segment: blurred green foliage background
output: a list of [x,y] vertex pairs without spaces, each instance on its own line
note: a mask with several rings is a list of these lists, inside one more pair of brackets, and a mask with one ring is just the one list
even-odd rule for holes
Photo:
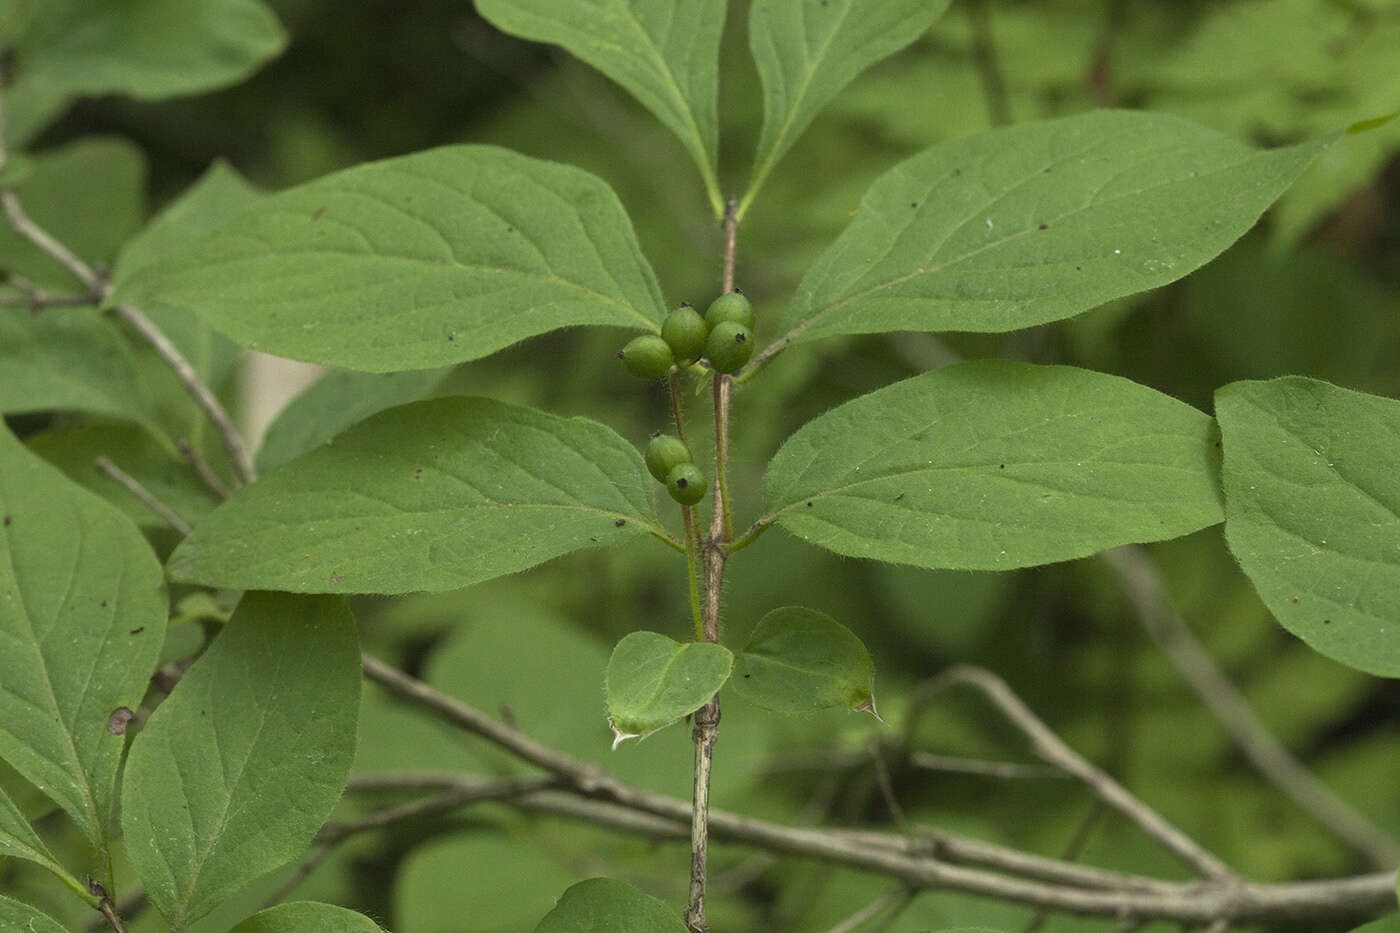
[[[910,688],[954,661],[996,670],[1075,747],[1240,871],[1261,881],[1320,878],[1367,869],[1367,864],[1253,771],[1144,631],[1109,567],[1094,559],[1006,574],[936,573],[842,559],[773,531],[729,564],[726,641],[736,642],[769,609],[799,602],[832,614],[863,637],[877,663],[877,694],[890,728],[854,713],[787,720],[727,702],[717,754],[715,805],[797,823],[891,824],[870,751],[874,742],[908,818],[1049,855],[1179,879],[1183,869],[1068,780],[992,778],[918,769],[911,751],[1028,761],[1025,745],[982,704],[951,697],[928,710],[903,746]],[[83,152],[95,135],[126,139],[91,155],[87,186],[62,194],[92,221],[87,256],[109,259],[124,237],[221,157],[263,188],[282,188],[358,162],[460,141],[493,143],[590,169],[619,191],[670,301],[708,302],[718,290],[720,244],[692,165],[676,141],[619,89],[564,53],[497,34],[462,0],[271,0],[292,39],[286,52],[248,82],[225,91],[173,101],[84,100],[33,138],[31,152]],[[1283,144],[1400,109],[1400,5],[1384,0],[959,0],[923,41],[856,80],[777,169],[741,233],[738,280],[757,305],[762,342],[805,268],[840,231],[869,183],[896,160],[937,142],[1004,124],[1110,105],[1171,111],[1254,143]],[[736,399],[733,484],[739,525],[755,517],[763,465],[787,434],[830,406],[963,354],[1071,364],[1127,376],[1210,411],[1213,388],[1233,380],[1297,373],[1396,398],[1400,385],[1400,120],[1335,145],[1248,237],[1189,279],[1058,324],[1004,335],[901,335],[833,340],[786,353]],[[544,739],[646,785],[689,796],[688,732],[682,727],[609,754],[600,685],[610,644],[639,627],[683,637],[689,623],[683,569],[672,553],[646,540],[619,551],[587,552],[459,594],[357,603],[366,648]],[[529,929],[569,883],[598,873],[621,877],[679,905],[687,882],[687,849],[494,806],[358,838],[327,860],[295,893],[354,906],[402,933]],[[1176,607],[1273,733],[1347,800],[1394,836],[1400,833],[1400,684],[1362,675],[1312,652],[1275,624],[1229,555],[1218,527],[1153,548]],[[616,331],[548,334],[442,377],[355,382],[371,409],[433,391],[468,391],[601,420],[641,444],[667,412],[659,388],[641,390],[615,366]],[[822,931],[889,891],[892,883],[860,873],[720,846],[713,867],[713,930]],[[483,746],[416,718],[367,685],[358,770],[453,768],[505,774],[519,767]],[[721,177],[728,191],[743,185],[762,114],[744,33],[745,5],[732,4],[721,85]],[[889,929],[909,932],[953,924],[1032,930],[1033,911],[946,893],[923,893]],[[0,867],[4,885],[79,927],[88,921],[51,882],[10,863]],[[286,879],[286,871],[196,929],[221,930]],[[1062,933],[1116,929],[1113,922],[1053,916],[1037,929]],[[169,648],[175,658],[200,638],[192,621]],[[29,439],[43,453],[53,428]],[[158,929],[149,912],[132,929]],[[60,444],[52,458],[82,459]]]

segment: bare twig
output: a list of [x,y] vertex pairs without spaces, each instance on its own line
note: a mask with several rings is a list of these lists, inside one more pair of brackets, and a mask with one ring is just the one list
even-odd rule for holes
[[[1131,916],[1187,924],[1205,924],[1222,917],[1244,924],[1376,915],[1395,908],[1394,872],[1311,882],[1272,884],[1229,881],[1170,882],[1133,878],[1148,887],[1081,888],[1070,884],[1027,880],[959,866],[941,848],[936,856],[909,852],[908,838],[871,832],[789,827],[712,809],[709,824],[712,839],[748,845],[776,853],[804,857],[865,870],[904,882],[913,889],[952,889],[996,899],[1089,916]],[[629,787],[630,803],[581,798],[576,791],[534,791],[508,801],[514,807],[569,816],[601,826],[676,842],[688,840],[689,802]],[[418,790],[430,785],[444,789],[454,786],[453,776],[410,775],[408,786]],[[358,788],[390,789],[398,778],[396,774],[358,778]],[[1063,862],[1065,873],[1102,871]],[[609,778],[609,791],[628,787]],[[1017,853],[1047,863],[1056,861]]]
[[909,755],[910,766],[926,770],[971,774],[1001,779],[1064,779],[1070,776],[1053,766],[1005,761],[993,761],[915,751]]
[[205,485],[221,499],[229,499],[230,491],[214,472],[208,463],[193,446],[190,442],[181,438],[177,443],[177,447],[193,468]]
[[[930,840],[929,852],[911,851],[908,837],[860,830],[795,828],[711,809],[707,827],[712,839],[753,846],[770,852],[816,859],[888,876],[917,889],[944,888],[1076,914],[1157,919],[1184,924],[1204,924],[1223,918],[1242,924],[1375,915],[1395,908],[1394,872],[1291,884],[1257,884],[1230,877],[1183,883],[1169,882],[1079,865],[940,833],[922,832]],[[509,801],[512,806],[569,815],[601,825],[664,839],[686,840],[693,810],[690,802],[647,791],[616,779],[597,767],[553,750],[367,655],[363,657],[366,676],[456,726],[483,737],[564,780],[569,789],[531,792]],[[450,775],[359,776],[352,784],[352,790],[448,790],[461,780]]]
[[[245,483],[253,482],[256,474],[245,444],[227,412],[193,367],[158,327],[137,308],[125,303],[114,306],[113,312],[139,333],[172,370],[190,395],[216,426],[236,471]],[[111,294],[111,283],[30,218],[13,192],[0,192],[0,204],[13,230],[58,262],[99,300],[106,300]]]
[[338,845],[355,835],[405,822],[443,815],[475,803],[496,800],[505,800],[558,785],[558,779],[543,777],[524,777],[472,782],[464,781],[436,797],[379,811],[357,820],[326,823],[315,837],[316,849],[299,863],[296,872],[262,902],[262,909],[277,905],[294,890],[332,854]]
[[[720,603],[726,555],[724,544],[732,537],[726,477],[731,376],[717,373],[714,378],[715,484],[709,538],[704,547],[705,598],[702,616],[704,637],[707,641],[719,643]],[[716,693],[694,716],[693,738],[695,749],[691,822],[692,853],[689,898],[685,914],[686,923],[691,933],[707,933],[705,906],[708,847],[708,822],[711,769],[720,715],[719,697]],[[724,209],[724,248],[722,274],[722,292],[733,292],[737,231],[736,204],[731,198]]]
[[256,480],[256,472],[247,448],[232,419],[209,387],[183,355],[155,324],[136,307],[122,302],[113,308],[114,313],[139,333],[173,371],[188,393],[215,425],[236,472],[245,484]]
[[182,535],[188,535],[191,527],[177,514],[138,481],[117,466],[107,457],[98,457],[94,462],[96,469],[121,485],[151,511],[177,532]]
[[922,686],[919,694],[925,698],[955,684],[974,688],[993,703],[1007,719],[1031,740],[1032,748],[1038,756],[1079,779],[1107,804],[1128,818],[1142,830],[1207,878],[1230,879],[1236,876],[1227,866],[1104,773],[1076,753],[1048,728],[1014,693],[1000,678],[985,669],[960,665],[952,667]]
[[1338,836],[1366,856],[1377,868],[1391,868],[1400,863],[1400,844],[1362,816],[1307,769],[1263,725],[1231,682],[1223,675],[1182,618],[1171,608],[1160,573],[1140,546],[1131,545],[1104,552],[1100,557],[1114,570],[1145,629],[1220,722],[1244,757],[1264,776]]
[[849,917],[828,929],[827,933],[852,933],[859,928],[867,921],[892,907],[896,909],[896,916],[901,908],[913,900],[913,894],[908,887],[902,885],[857,911]]
[[111,927],[114,933],[127,933],[127,930],[112,900],[108,897],[103,897],[99,903],[98,909]]

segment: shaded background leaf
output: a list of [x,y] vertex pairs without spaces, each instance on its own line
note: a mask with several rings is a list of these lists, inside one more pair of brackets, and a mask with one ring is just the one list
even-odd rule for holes
[[765,614],[751,634],[744,648],[736,657],[731,687],[755,705],[783,713],[801,713],[836,707],[875,712],[873,689],[874,666],[867,649],[855,634],[825,613],[800,607],[784,607]]

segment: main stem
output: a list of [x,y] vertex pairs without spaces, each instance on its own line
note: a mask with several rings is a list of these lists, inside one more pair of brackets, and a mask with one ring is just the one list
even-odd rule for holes
[[[716,373],[713,386],[715,446],[715,484],[709,536],[703,547],[705,595],[702,619],[704,640],[715,643],[719,642],[720,600],[726,556],[724,546],[730,538],[729,508],[726,477],[731,379],[729,375]],[[691,833],[692,851],[690,895],[684,918],[691,933],[708,933],[706,902],[710,780],[720,715],[719,699],[717,693],[695,714],[693,736],[695,751]],[[737,230],[736,201],[730,200],[726,205],[724,216],[724,246],[722,292],[733,292]]]

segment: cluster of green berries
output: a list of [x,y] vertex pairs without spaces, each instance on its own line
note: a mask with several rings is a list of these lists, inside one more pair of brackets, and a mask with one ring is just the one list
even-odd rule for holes
[[638,378],[656,379],[668,374],[676,365],[688,365],[705,356],[716,373],[733,373],[742,368],[752,354],[755,314],[749,301],[740,291],[720,295],[709,307],[703,317],[691,305],[685,304],[670,313],[663,322],[660,336],[649,334],[634,338],[618,354],[628,371]]
[[644,459],[648,470],[657,481],[665,485],[671,498],[684,505],[697,504],[704,496],[707,489],[707,481],[704,475],[694,464],[691,452],[687,445],[677,437],[658,433],[652,437],[645,452]]

